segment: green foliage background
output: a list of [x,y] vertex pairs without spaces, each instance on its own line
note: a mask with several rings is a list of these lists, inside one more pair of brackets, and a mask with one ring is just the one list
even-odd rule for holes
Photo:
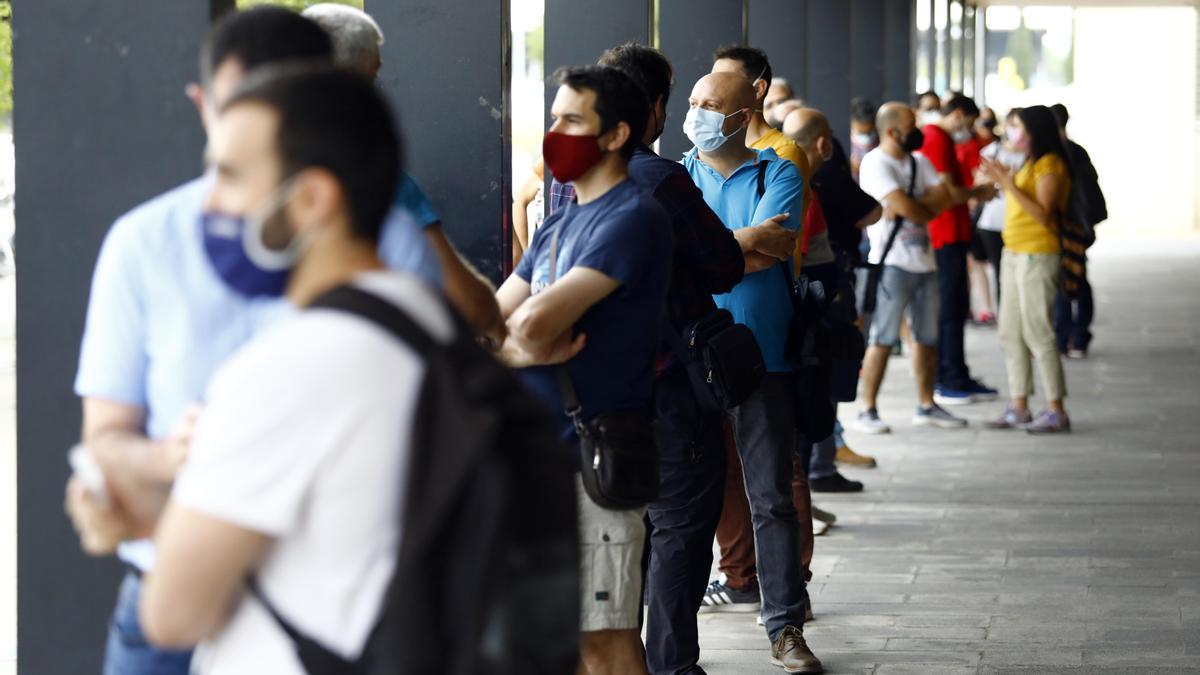
[[7,127],[11,119],[13,102],[12,89],[12,27],[11,23],[12,9],[10,0],[0,0],[0,126]]
[[363,0],[238,0],[237,4],[239,8],[244,8],[259,5],[267,4],[278,5],[294,9],[299,11],[319,2],[334,2],[338,4],[350,5],[363,10]]

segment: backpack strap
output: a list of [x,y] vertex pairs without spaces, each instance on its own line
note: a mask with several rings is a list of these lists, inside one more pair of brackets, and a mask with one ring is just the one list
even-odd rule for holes
[[437,349],[439,345],[428,332],[417,324],[400,308],[370,292],[351,285],[342,285],[323,294],[311,303],[310,308],[340,310],[360,317],[385,329],[425,357]]
[[268,600],[259,583],[256,576],[252,576],[247,582],[248,591],[257,599],[292,642],[296,649],[298,658],[306,671],[314,675],[366,675],[366,665],[361,659],[357,662],[346,660],[330,649],[303,633],[281,615],[272,603]]
[[[362,318],[386,330],[425,358],[440,346],[426,330],[417,325],[403,310],[372,293],[350,285],[342,285],[322,294],[310,304],[309,309],[328,309],[342,311]],[[260,603],[295,646],[300,661],[308,673],[324,675],[363,675],[366,671],[364,660],[349,661],[304,633],[284,617],[266,596],[256,575],[247,579],[247,589]]]

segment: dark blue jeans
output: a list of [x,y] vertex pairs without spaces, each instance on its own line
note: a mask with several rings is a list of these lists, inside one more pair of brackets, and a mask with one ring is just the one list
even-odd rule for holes
[[1065,351],[1069,348],[1087,350],[1093,336],[1089,329],[1094,317],[1094,300],[1091,286],[1085,278],[1082,282],[1077,299],[1073,301],[1069,300],[1061,290],[1057,294],[1054,310],[1054,322],[1059,351]]
[[970,386],[971,382],[969,370],[965,362],[965,327],[970,308],[967,263],[970,245],[964,242],[944,245],[941,249],[935,250],[939,291],[938,345],[938,362],[936,383],[945,388],[962,390]]
[[138,604],[141,582],[138,576],[130,571],[125,577],[120,587],[117,603],[111,619],[104,660],[103,675],[188,675],[192,655],[190,651],[167,651],[158,649],[148,644],[141,630],[138,615]]
[[733,411],[734,432],[738,453],[742,463],[744,483],[750,508],[754,534],[758,578],[762,596],[762,614],[769,639],[774,641],[787,625],[803,627],[806,590],[801,561],[801,543],[795,507],[792,500],[793,455],[799,441],[796,426],[796,386],[794,376],[789,373],[768,373],[757,391]]
[[648,670],[653,675],[680,675],[704,672],[697,666],[699,655],[697,615],[710,575],[713,558],[713,539],[721,513],[725,480],[724,413],[705,413],[698,409],[685,372],[678,370],[659,378],[655,385],[656,429],[658,444],[660,483],[659,497],[647,509],[647,530],[649,541],[649,563],[645,585],[646,615],[646,653]]

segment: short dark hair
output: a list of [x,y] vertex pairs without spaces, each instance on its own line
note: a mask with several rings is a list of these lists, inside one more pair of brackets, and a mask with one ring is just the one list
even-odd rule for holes
[[1069,156],[1056,119],[1050,109],[1045,106],[1038,105],[1023,108],[1018,112],[1018,116],[1025,128],[1030,144],[1030,158],[1035,161],[1045,155],[1050,154],[1058,154],[1065,164],[1069,165]]
[[630,137],[620,150],[621,155],[628,159],[642,142],[650,109],[645,94],[636,82],[619,69],[606,66],[582,66],[559,69],[554,76],[560,86],[566,86],[576,91],[588,90],[595,94],[595,109],[601,121],[600,133],[604,134],[616,128],[620,122],[625,122],[630,130]]
[[290,60],[332,60],[333,48],[331,37],[319,25],[295,12],[275,6],[259,6],[244,11],[230,12],[216,22],[206,37],[201,51],[200,72],[203,85],[209,88],[215,71],[229,58],[236,58],[246,71],[264,64]]
[[1058,122],[1059,126],[1065,128],[1070,118],[1069,112],[1066,106],[1061,103],[1057,103],[1049,107],[1052,113]]
[[933,97],[938,99],[940,105],[941,98],[934,90],[927,90],[916,95],[913,101],[912,107],[915,109],[919,108],[921,100],[927,97]]
[[866,123],[868,122],[874,124],[877,112],[877,108],[872,102],[865,98],[861,97],[856,97],[850,101],[850,112],[851,120],[855,122]]
[[401,172],[401,141],[389,105],[371,83],[359,75],[329,66],[288,64],[280,66],[265,66],[250,74],[222,110],[246,103],[260,103],[273,109],[279,115],[276,148],[284,177],[290,177],[307,168],[320,168],[328,171],[337,179],[343,190],[354,234],[373,243],[378,241],[382,226],[390,209]]
[[761,78],[769,85],[774,77],[766,52],[756,48],[733,44],[720,47],[713,53],[713,62],[723,59],[736,60],[742,64],[742,71],[746,78],[752,82]]
[[956,111],[961,110],[966,117],[979,117],[980,111],[974,100],[961,94],[955,94],[942,105],[941,110],[942,115],[948,116]]
[[645,93],[648,105],[652,107],[660,97],[665,105],[668,101],[674,82],[673,69],[669,61],[661,51],[635,42],[627,42],[606,50],[599,58],[596,64],[617,69],[634,81]]

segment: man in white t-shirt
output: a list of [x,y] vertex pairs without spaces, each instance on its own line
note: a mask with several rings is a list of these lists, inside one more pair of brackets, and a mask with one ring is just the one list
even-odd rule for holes
[[[245,591],[248,578],[255,577],[263,595],[295,628],[344,658],[358,657],[378,617],[397,556],[414,417],[425,365],[418,353],[380,328],[345,313],[310,309],[274,325],[230,359],[212,380],[190,450],[156,532],[157,564],[144,578],[139,614],[148,640],[165,648],[198,645],[192,672],[303,674],[294,646],[257,599]],[[243,88],[224,107],[207,149],[215,176],[204,214],[244,233],[223,258],[243,276],[285,275],[287,299],[303,308],[330,288],[351,283],[396,305],[439,341],[451,340],[454,323],[440,301],[415,278],[387,273],[376,255],[376,242],[399,176],[399,139],[386,104],[369,83],[342,71],[294,68],[284,71],[250,73]]]
[[[881,144],[864,157],[859,168],[859,182],[862,189],[877,199],[885,208],[882,218],[867,230],[870,243],[870,263],[883,265],[874,311],[870,318],[867,353],[864,362],[864,409],[857,418],[857,428],[865,433],[878,434],[890,432],[890,427],[879,418],[876,404],[889,356],[898,339],[902,316],[907,312],[915,343],[914,364],[920,405],[912,419],[914,425],[959,428],[966,426],[966,421],[950,414],[933,401],[934,378],[937,364],[938,325],[938,288],[936,266],[927,223],[949,204],[949,197],[933,165],[922,155],[914,154],[922,145],[923,139],[912,110],[904,103],[892,102],[880,107],[876,122]],[[883,257],[899,217],[901,229]]]

